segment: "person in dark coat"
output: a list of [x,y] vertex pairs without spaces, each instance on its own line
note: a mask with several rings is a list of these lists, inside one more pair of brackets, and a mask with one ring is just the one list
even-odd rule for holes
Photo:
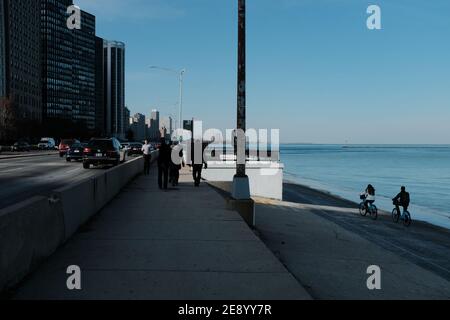
[[170,169],[170,181],[173,187],[178,186],[179,182],[180,170],[181,170],[183,165],[184,165],[183,156],[183,150],[176,141],[172,148],[172,153],[173,151],[177,152],[179,149],[179,154],[178,154],[180,161],[180,163],[174,163],[172,158],[170,164],[171,164]]
[[161,139],[161,146],[159,147],[158,166],[158,184],[160,189],[168,190],[168,181],[169,169],[171,161],[171,150],[170,146],[166,143],[165,139]]
[[401,192],[394,198],[392,199],[395,206],[396,206],[397,212],[401,213],[400,208],[400,206],[402,206],[404,210],[402,216],[403,218],[405,210],[406,211],[408,211],[408,208],[410,204],[410,195],[407,191],[406,193],[406,187],[402,186],[401,188]]
[[[195,188],[200,186],[201,178],[203,168],[204,166],[206,170],[207,168],[207,163],[204,158],[204,152],[207,147],[210,143],[201,143],[201,142],[197,140],[197,141],[192,143],[191,154],[191,158],[193,170],[193,176]],[[201,152],[201,157],[197,160],[195,153],[195,147],[200,145],[202,149]]]

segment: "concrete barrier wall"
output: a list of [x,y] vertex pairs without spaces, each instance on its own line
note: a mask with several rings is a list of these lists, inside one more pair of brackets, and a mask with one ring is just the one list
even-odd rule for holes
[[[246,172],[249,178],[251,196],[261,197],[279,200],[282,200],[283,196],[283,172],[284,168],[283,164],[275,162],[264,162],[252,161],[247,163]],[[233,181],[233,178],[236,173],[236,166],[235,162],[227,161],[229,162],[208,162],[208,169],[203,170],[202,177],[208,181],[215,182],[228,182]]]
[[[33,270],[45,259],[55,252],[57,248],[66,242],[76,231],[109,202],[134,178],[144,170],[144,160],[140,157],[107,171],[103,171],[87,179],[52,192],[50,198],[44,197],[36,197],[7,208],[0,210],[0,292],[14,286]],[[158,153],[154,152],[152,156],[152,162],[156,160]]]
[[47,257],[53,253],[58,246],[64,242],[64,219],[62,211],[59,206],[54,205],[48,201],[47,197],[36,197],[13,206],[0,210],[0,293],[8,287],[17,283],[39,264],[43,257]]

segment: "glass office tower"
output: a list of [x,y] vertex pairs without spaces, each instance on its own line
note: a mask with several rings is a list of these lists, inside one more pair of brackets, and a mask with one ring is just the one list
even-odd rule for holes
[[125,138],[124,125],[125,91],[125,44],[117,41],[110,41],[104,40],[104,60],[105,66],[104,70],[105,100],[105,125],[107,135],[119,138]]
[[90,130],[95,129],[95,104],[96,100],[95,81],[96,66],[95,43],[95,17],[88,13],[81,11],[81,30],[72,30],[67,27],[67,20],[69,16],[66,9],[73,4],[72,0],[41,0],[42,61],[43,69],[43,89],[44,115],[47,122],[55,124],[59,121],[63,123],[72,123]]
[[14,110],[18,125],[23,124],[31,125],[34,123],[39,123],[42,119],[41,94],[40,78],[41,76],[40,61],[40,12],[39,1],[33,0],[0,0],[0,97],[9,99]]

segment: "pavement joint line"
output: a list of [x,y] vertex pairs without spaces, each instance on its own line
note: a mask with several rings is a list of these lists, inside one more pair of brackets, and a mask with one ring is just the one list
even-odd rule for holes
[[218,243],[225,242],[240,242],[238,243],[246,242],[250,243],[253,242],[261,242],[257,239],[239,240],[217,240],[211,239],[213,240],[193,239],[181,239],[159,238],[156,239],[152,238],[103,238],[87,237],[79,236],[81,237],[76,240],[79,241],[115,241],[119,242],[126,241],[149,241],[180,242],[220,242]]
[[4,160],[17,159],[23,159],[39,157],[50,156],[57,155],[57,153],[48,153],[46,154],[27,155],[21,155],[13,156],[15,155],[9,156],[0,156],[0,161]]
[[151,272],[174,273],[208,273],[231,274],[245,274],[280,275],[291,275],[290,273],[282,272],[253,271],[238,271],[216,270],[192,270],[186,269],[182,270],[178,269],[124,269],[120,268],[116,269],[106,269],[98,268],[100,269],[90,268],[82,268],[83,271],[98,272]]

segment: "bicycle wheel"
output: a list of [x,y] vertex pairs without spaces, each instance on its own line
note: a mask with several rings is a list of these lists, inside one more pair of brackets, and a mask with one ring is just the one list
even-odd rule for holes
[[364,203],[361,203],[359,207],[359,212],[361,216],[366,216],[367,214],[367,213]]
[[406,211],[404,214],[404,221],[403,221],[405,226],[408,227],[410,226],[412,222],[410,213]]
[[392,218],[395,223],[398,223],[400,218],[400,215],[397,209],[395,207],[392,212]]
[[374,205],[373,204],[371,211],[371,216],[373,220],[377,220],[378,216],[378,210],[376,206]]

